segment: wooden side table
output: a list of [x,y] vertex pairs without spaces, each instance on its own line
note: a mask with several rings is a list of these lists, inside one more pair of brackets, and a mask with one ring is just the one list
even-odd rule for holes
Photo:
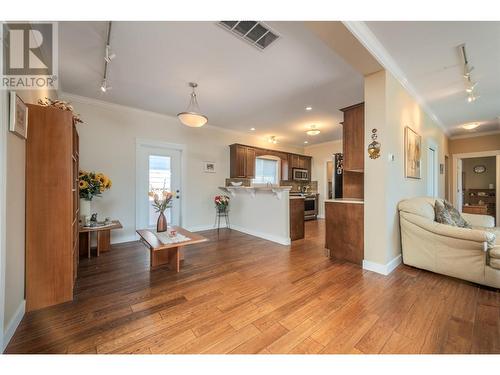
[[91,258],[91,233],[96,232],[97,234],[97,256],[99,256],[101,252],[105,252],[110,250],[110,236],[111,230],[115,229],[119,229],[123,228],[121,223],[117,220],[113,220],[111,224],[105,226],[99,227],[85,227],[80,224],[79,233],[79,252],[81,256],[87,254],[88,258]]

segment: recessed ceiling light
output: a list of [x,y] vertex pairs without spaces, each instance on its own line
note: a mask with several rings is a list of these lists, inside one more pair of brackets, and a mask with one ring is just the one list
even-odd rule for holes
[[312,107],[310,106],[308,106],[306,107],[305,108],[306,111],[311,111],[312,109]]
[[253,127],[249,129],[252,131],[254,131],[257,130]]
[[306,134],[311,136],[318,135],[320,132],[320,130],[316,128],[316,125],[312,124],[311,126],[310,124],[309,130],[306,131]]
[[308,144],[308,141],[304,141],[304,144]]
[[480,124],[476,122],[475,123],[471,123],[462,125],[462,129],[463,128],[467,130],[471,130],[477,128]]

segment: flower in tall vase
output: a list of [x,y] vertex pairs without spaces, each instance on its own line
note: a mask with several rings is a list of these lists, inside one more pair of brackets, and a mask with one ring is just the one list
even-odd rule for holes
[[81,170],[79,173],[79,186],[80,208],[80,217],[84,219],[85,217],[91,215],[91,202],[94,197],[100,197],[102,193],[111,188],[112,184],[111,179],[102,173],[90,172],[85,171]]
[[214,197],[214,201],[218,213],[224,213],[228,211],[229,204],[230,200],[230,197],[225,195],[218,195]]
[[160,189],[151,189],[149,193],[148,192],[149,197],[153,198],[152,206],[154,207],[156,211],[159,215],[157,222],[157,232],[165,232],[167,229],[167,220],[164,214],[164,212],[166,209],[171,207],[171,203],[175,195],[164,188]]

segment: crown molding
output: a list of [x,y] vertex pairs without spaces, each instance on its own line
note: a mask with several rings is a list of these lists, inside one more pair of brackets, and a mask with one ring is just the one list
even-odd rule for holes
[[375,58],[384,68],[392,74],[407,91],[417,102],[422,108],[438,125],[445,134],[445,135],[449,136],[449,131],[420,95],[417,92],[404,73],[392,57],[366,24],[364,21],[343,21],[343,23],[347,28],[360,42]]
[[490,131],[480,132],[468,134],[462,134],[451,136],[448,138],[451,140],[460,139],[464,139],[477,137],[493,135],[497,135],[500,134],[500,130],[496,130],[494,131]]

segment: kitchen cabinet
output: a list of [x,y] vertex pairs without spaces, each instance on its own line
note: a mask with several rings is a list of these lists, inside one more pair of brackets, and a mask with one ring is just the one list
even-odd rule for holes
[[257,157],[267,155],[275,156],[281,159],[281,180],[291,180],[293,177],[292,171],[294,168],[305,169],[308,171],[309,181],[311,178],[311,157],[309,156],[289,153],[273,150],[239,144],[232,144],[230,147],[230,178],[255,178],[255,161]]
[[256,153],[254,148],[238,144],[230,145],[230,178],[253,178],[255,175],[255,163]]
[[303,197],[291,197],[289,201],[290,223],[290,237],[291,241],[292,241],[304,238],[305,232],[304,214],[305,206],[305,201]]
[[343,130],[343,162],[344,170],[350,171],[361,172],[364,170],[364,103],[360,103],[340,110],[344,113]]
[[335,202],[325,202],[325,223],[326,227],[325,234],[325,247],[329,250],[331,258],[340,259],[355,263],[361,265],[364,258],[364,205],[361,203]]

